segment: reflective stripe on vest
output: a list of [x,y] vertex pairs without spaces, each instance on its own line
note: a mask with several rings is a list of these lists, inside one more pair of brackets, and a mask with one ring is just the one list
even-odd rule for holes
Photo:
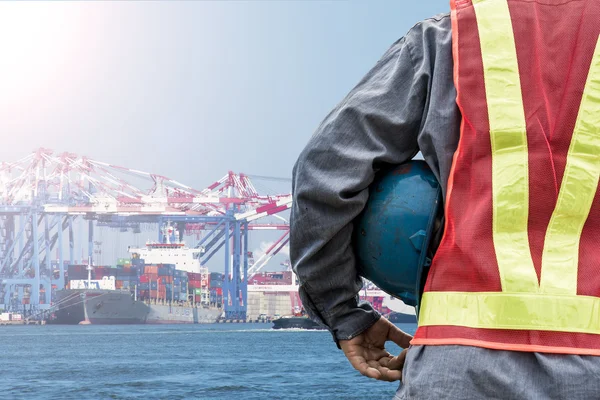
[[529,214],[529,173],[526,125],[515,42],[507,0],[473,0],[480,40],[490,131],[492,166],[492,233],[502,292],[473,292],[427,291],[423,294],[419,320],[419,326],[449,325],[476,328],[535,330],[600,334],[600,297],[577,295],[578,266],[580,237],[597,191],[600,172],[600,40],[596,39],[596,45],[567,155],[566,164],[556,204],[546,231],[539,285],[531,254],[527,229]]

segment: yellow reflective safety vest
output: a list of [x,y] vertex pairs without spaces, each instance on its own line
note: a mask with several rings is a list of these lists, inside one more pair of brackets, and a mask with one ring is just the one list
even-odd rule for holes
[[452,0],[454,76],[458,103],[462,116],[461,135],[450,176],[445,207],[446,223],[444,236],[434,258],[422,298],[418,329],[412,343],[419,345],[470,345],[494,349],[556,353],[600,355],[600,197],[598,190],[600,167],[600,1],[538,0]]

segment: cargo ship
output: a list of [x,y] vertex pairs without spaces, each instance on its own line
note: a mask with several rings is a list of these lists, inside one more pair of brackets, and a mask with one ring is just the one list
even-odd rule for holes
[[[69,265],[67,272],[67,289],[57,291],[52,297],[55,306],[50,323],[71,324],[153,324],[210,323],[217,322],[223,315],[223,287],[224,275],[216,272],[209,273],[207,268],[201,266],[197,256],[203,249],[187,248],[183,242],[167,239],[166,243],[147,243],[141,248],[128,247],[131,259],[118,259],[116,267],[93,266],[90,259],[86,265]],[[281,264],[287,267],[286,271],[256,273],[248,279],[247,321],[273,321],[282,316],[298,316],[303,309],[299,295],[299,287],[290,265],[286,262]],[[384,293],[370,282],[365,282],[364,290],[360,292],[360,298],[371,303],[376,310],[393,322],[406,323],[416,322],[414,309]],[[301,329],[308,323],[304,320],[293,320],[285,319],[277,324],[299,324]],[[169,231],[164,237],[173,237]]]
[[222,315],[222,275],[213,273],[211,278],[213,288],[209,288],[209,276],[208,269],[201,267],[199,261],[195,256],[201,250],[187,248],[184,243],[149,243],[143,248],[129,248],[132,259],[119,259],[116,267],[94,267],[89,259],[88,265],[73,265],[68,267],[67,276],[67,289],[57,291],[54,311],[48,323],[63,324],[178,324],[215,323]]

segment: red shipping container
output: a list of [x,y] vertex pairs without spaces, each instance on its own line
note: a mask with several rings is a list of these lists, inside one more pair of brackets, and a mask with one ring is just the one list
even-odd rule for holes
[[145,274],[145,276],[150,280],[148,281],[156,282],[158,279],[158,275],[156,274]]
[[188,284],[189,288],[201,288],[201,283],[200,281],[190,280]]
[[157,298],[157,290],[150,290],[150,298],[154,299]]
[[123,287],[123,281],[121,280],[116,280],[115,285],[116,289],[122,289]]
[[192,273],[188,272],[188,279],[191,281],[200,281],[201,279],[201,274],[196,273]]
[[200,295],[195,295],[195,301],[196,303],[200,303],[202,300]]
[[149,279],[147,275],[142,275],[141,277],[140,275],[139,282],[142,283],[149,283]]
[[159,278],[161,284],[169,284],[173,283],[173,277],[171,276],[164,276]]
[[145,273],[148,274],[153,274],[157,275],[158,273],[158,267],[156,266],[150,266],[146,265],[144,269]]

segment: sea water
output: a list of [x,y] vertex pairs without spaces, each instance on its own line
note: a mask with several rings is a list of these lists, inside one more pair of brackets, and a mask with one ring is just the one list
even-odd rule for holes
[[[270,324],[213,324],[207,325],[39,326],[0,326],[0,399],[280,399],[391,399],[399,384],[373,380],[362,376],[352,368],[327,331],[273,330]],[[397,324],[401,329],[412,334],[417,326],[412,324]],[[396,355],[399,351],[399,347],[390,344],[388,350]]]

